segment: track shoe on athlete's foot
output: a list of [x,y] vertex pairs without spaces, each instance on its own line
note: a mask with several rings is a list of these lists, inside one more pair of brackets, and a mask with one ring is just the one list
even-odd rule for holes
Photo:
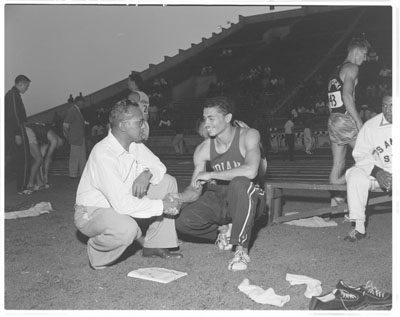
[[368,304],[365,297],[357,292],[349,290],[339,289],[334,289],[333,291],[324,295],[320,296],[312,296],[309,306],[309,310],[359,310],[365,308]]
[[355,229],[353,229],[344,239],[345,241],[354,242],[355,242],[362,239],[367,237],[367,233],[361,234],[363,233],[361,233]]
[[219,250],[231,250],[232,248],[232,244],[229,243],[230,237],[231,236],[227,233],[223,233],[225,234],[220,233],[218,236],[216,242],[214,243],[218,246]]
[[392,293],[384,292],[378,289],[373,285],[372,281],[369,281],[364,285],[356,287],[350,286],[346,284],[341,280],[337,284],[336,288],[354,292],[358,293],[365,296],[366,300],[369,305],[380,306],[392,306]]
[[223,233],[219,233],[217,239],[215,243],[219,249],[220,250],[232,250],[232,244],[230,244],[231,225],[227,225],[227,231]]
[[228,269],[233,271],[237,271],[246,270],[250,261],[250,257],[248,255],[246,251],[242,250],[236,250],[234,257],[230,262],[228,266]]

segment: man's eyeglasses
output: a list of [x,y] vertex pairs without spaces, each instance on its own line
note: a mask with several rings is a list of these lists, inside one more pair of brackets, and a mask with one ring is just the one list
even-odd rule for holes
[[392,104],[387,104],[383,103],[382,106],[383,107],[388,108],[392,108]]
[[145,120],[143,119],[138,119],[140,120],[136,119],[129,119],[127,120],[123,120],[123,122],[136,122],[140,123],[138,125],[140,128],[143,127],[143,126],[145,122]]

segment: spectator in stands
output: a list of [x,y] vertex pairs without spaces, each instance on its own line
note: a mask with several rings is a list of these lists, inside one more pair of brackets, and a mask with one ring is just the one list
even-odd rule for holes
[[86,163],[86,157],[85,126],[86,122],[81,112],[81,110],[84,104],[84,100],[82,96],[77,96],[74,101],[74,104],[68,109],[63,125],[64,135],[68,141],[70,145],[69,166],[69,178],[75,179],[79,177],[83,171]]
[[56,149],[62,147],[64,144],[64,140],[48,125],[41,123],[28,123],[26,126],[26,132],[28,137],[30,149],[30,153],[33,159],[30,175],[27,187],[29,190],[36,191],[40,189],[46,189],[50,187],[48,180],[48,174],[53,155]]
[[376,84],[372,83],[369,83],[366,89],[366,96],[369,97],[375,97],[377,94],[377,89]]
[[299,115],[298,112],[294,106],[291,111],[291,116],[293,121],[296,121],[297,120]]
[[309,118],[305,120],[304,124],[304,128],[303,135],[304,141],[305,153],[309,155],[313,154],[311,151],[314,145],[313,131],[312,127],[313,123],[313,119],[311,118]]
[[382,113],[376,116],[364,124],[360,131],[352,154],[356,164],[346,172],[347,190],[347,195],[349,210],[349,220],[355,222],[355,227],[344,240],[354,242],[366,237],[365,220],[365,209],[367,204],[369,191],[380,189],[388,192],[392,192],[392,96],[390,92],[382,99]]
[[184,154],[184,142],[185,144],[184,135],[184,119],[180,116],[178,116],[174,118],[172,126],[175,132],[175,134],[172,140],[172,144],[174,148],[176,156],[180,156]]
[[157,127],[159,122],[158,117],[158,111],[159,111],[157,106],[153,103],[152,103],[149,108],[149,122],[151,127]]
[[316,114],[322,115],[326,113],[325,112],[326,106],[324,102],[320,96],[317,96],[316,102],[315,104],[315,108]]
[[[355,89],[358,79],[359,67],[366,61],[369,43],[362,39],[355,38],[348,44],[348,53],[345,61],[334,70],[329,77],[328,90],[328,97],[331,113],[328,122],[328,131],[330,136],[333,159],[333,164],[329,179],[331,184],[345,184],[345,175],[342,175],[344,167],[347,148],[349,146],[353,148],[359,131],[363,124],[355,105]],[[344,200],[342,197],[332,197],[331,206],[339,204]]]
[[176,179],[166,174],[166,166],[142,143],[144,130],[144,119],[142,110],[135,104],[124,102],[117,102],[110,115],[111,132],[103,140],[96,144],[90,155],[77,190],[75,205],[75,225],[79,231],[88,236],[87,251],[91,267],[97,270],[105,268],[113,264],[134,241],[145,235],[143,251],[143,257],[182,258],[182,254],[172,252],[167,248],[177,248],[178,242],[173,219],[167,217],[176,215],[181,205],[180,201],[170,195],[177,192]]
[[392,76],[392,72],[391,68],[388,67],[386,63],[383,63],[381,68],[379,72],[380,83],[390,85],[391,83]]
[[382,98],[383,96],[387,94],[388,90],[389,90],[388,85],[387,83],[380,83],[378,86],[378,96]]
[[93,126],[91,130],[91,137],[93,145],[93,146],[104,138],[106,133],[105,128],[98,120]]
[[170,116],[167,109],[163,109],[161,113],[160,119],[158,127],[161,128],[165,126],[169,128],[171,125],[172,124]]
[[295,141],[294,128],[294,124],[292,115],[289,115],[287,120],[284,125],[285,137],[285,141],[288,148],[287,157],[288,157],[290,161],[294,161],[294,151]]
[[[210,136],[201,143],[195,151],[194,156],[195,167],[191,183],[184,191],[175,197],[189,204],[184,208],[176,220],[176,230],[182,234],[201,238],[216,242],[220,250],[231,250],[236,245],[235,255],[228,265],[228,269],[235,271],[247,269],[250,259],[248,255],[248,246],[256,212],[257,203],[263,192],[257,189],[252,181],[256,177],[261,158],[259,143],[259,133],[253,129],[242,129],[231,124],[232,116],[231,103],[225,98],[220,97],[207,100],[204,109],[205,126]],[[211,160],[212,172],[206,172],[206,162]],[[208,183],[207,191],[202,195],[202,185]],[[228,223],[232,223],[230,233],[229,228]],[[225,232],[219,231],[222,226]]]
[[25,129],[25,124],[27,120],[25,107],[21,97],[29,88],[31,80],[24,75],[18,75],[15,79],[13,87],[6,93],[4,106],[5,110],[5,152],[6,158],[9,162],[13,161],[16,172],[16,177],[17,193],[27,195],[32,194],[32,191],[26,188],[28,180],[30,163],[29,144]]
[[367,104],[363,104],[359,113],[361,119],[363,123],[364,123],[372,117],[372,114],[370,110],[369,109]]
[[260,134],[260,137],[263,150],[268,160],[271,160],[269,159],[268,154],[271,150],[271,142],[270,127],[269,127],[267,115],[259,115],[255,121],[253,125],[254,128],[257,129]]

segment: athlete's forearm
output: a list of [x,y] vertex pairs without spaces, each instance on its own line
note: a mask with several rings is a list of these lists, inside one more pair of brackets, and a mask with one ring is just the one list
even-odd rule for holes
[[200,197],[201,193],[201,186],[198,190],[193,187],[190,184],[183,192],[178,194],[180,199],[185,203],[190,203],[196,201]]
[[248,178],[249,180],[253,179],[257,176],[258,170],[246,165],[242,165],[240,166],[229,170],[219,171],[215,171],[211,172],[211,179],[221,180],[226,181],[230,181],[237,177],[243,176]]

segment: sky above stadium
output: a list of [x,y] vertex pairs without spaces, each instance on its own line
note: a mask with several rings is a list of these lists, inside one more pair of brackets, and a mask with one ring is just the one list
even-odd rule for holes
[[[164,56],[175,56],[179,49],[187,49],[194,43],[201,42],[202,37],[209,38],[213,32],[220,33],[219,25],[225,28],[229,26],[228,22],[237,23],[239,15],[248,16],[271,12],[269,6],[176,6],[92,5],[71,5],[80,1],[70,1],[68,5],[53,5],[23,4],[17,5],[13,2],[8,2],[4,9],[5,19],[4,43],[5,47],[4,89],[6,93],[13,85],[15,77],[19,74],[25,74],[32,80],[30,88],[23,97],[28,116],[54,107],[66,102],[70,93],[76,96],[80,92],[87,95],[123,79],[133,70],[140,71],[147,69],[149,64],[158,64],[164,60]],[[286,10],[296,8],[292,7],[275,6],[275,11]],[[126,4],[128,1],[118,2]]]

